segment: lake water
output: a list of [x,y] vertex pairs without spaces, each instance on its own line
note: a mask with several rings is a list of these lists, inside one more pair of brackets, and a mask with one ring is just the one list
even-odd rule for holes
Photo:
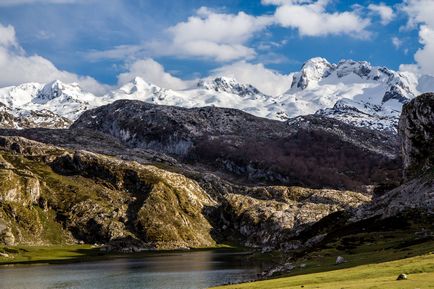
[[204,251],[148,254],[142,257],[109,259],[90,262],[50,265],[36,265],[0,266],[0,289],[44,289],[48,288],[77,289],[81,288],[92,289],[131,289],[135,288],[158,289],[182,289],[205,288],[231,282],[238,282],[256,279],[258,273],[262,272],[268,265],[246,253],[216,250]]

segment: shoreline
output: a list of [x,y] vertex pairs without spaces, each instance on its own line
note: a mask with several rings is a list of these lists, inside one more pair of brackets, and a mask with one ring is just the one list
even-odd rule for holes
[[49,265],[64,264],[82,262],[89,262],[107,259],[120,258],[140,258],[146,256],[158,254],[164,254],[188,252],[209,251],[234,252],[248,255],[257,253],[253,250],[247,248],[224,245],[214,247],[204,248],[176,249],[167,250],[167,249],[145,251],[133,253],[111,252],[104,252],[99,249],[102,247],[98,247],[88,244],[81,244],[79,245],[48,245],[36,246],[26,245],[18,246],[0,247],[0,252],[3,252],[13,257],[4,257],[0,256],[0,270],[5,267],[25,265]]

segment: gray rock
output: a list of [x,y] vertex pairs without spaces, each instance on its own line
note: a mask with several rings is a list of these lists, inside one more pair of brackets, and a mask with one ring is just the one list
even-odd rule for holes
[[335,265],[336,263],[336,265],[341,264],[347,262],[345,258],[341,256],[338,256],[336,259]]

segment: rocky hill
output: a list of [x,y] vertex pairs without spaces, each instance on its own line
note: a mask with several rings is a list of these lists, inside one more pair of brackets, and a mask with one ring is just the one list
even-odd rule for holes
[[156,248],[171,249],[215,246],[216,242],[230,241],[253,247],[282,248],[281,238],[293,236],[323,217],[334,212],[354,207],[367,202],[369,198],[359,193],[324,190],[313,190],[291,187],[243,187],[227,184],[228,192],[208,194],[199,183],[181,174],[168,171],[155,166],[139,164],[85,151],[73,151],[33,141],[20,137],[0,137],[0,179],[3,185],[0,190],[0,241],[6,245],[21,244],[60,244],[80,242],[104,244],[107,250],[136,251]]
[[209,107],[188,109],[170,106],[159,106],[143,102],[123,100],[85,112],[71,127],[71,130],[81,129],[95,131],[113,136],[131,148],[146,149],[168,154],[180,161],[224,173],[230,181],[251,184],[277,184],[294,185],[317,188],[325,187],[339,189],[344,188],[361,191],[368,191],[371,186],[387,183],[392,184],[400,180],[400,163],[397,138],[394,134],[355,127],[333,119],[314,116],[298,118],[285,122],[256,117],[238,110]]

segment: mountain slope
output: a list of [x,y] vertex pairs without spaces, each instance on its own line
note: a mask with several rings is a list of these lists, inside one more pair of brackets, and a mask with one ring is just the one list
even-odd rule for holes
[[148,149],[171,155],[181,161],[204,166],[212,170],[217,170],[237,182],[298,185],[319,188],[323,187],[342,188],[365,191],[368,185],[396,182],[400,176],[397,140],[393,134],[354,127],[333,119],[311,116],[303,117],[287,122],[259,118],[238,110],[212,107],[194,108],[189,109],[171,106],[160,106],[138,101],[121,100],[86,112],[71,126],[72,130],[91,130],[104,133],[115,137],[131,148]]

